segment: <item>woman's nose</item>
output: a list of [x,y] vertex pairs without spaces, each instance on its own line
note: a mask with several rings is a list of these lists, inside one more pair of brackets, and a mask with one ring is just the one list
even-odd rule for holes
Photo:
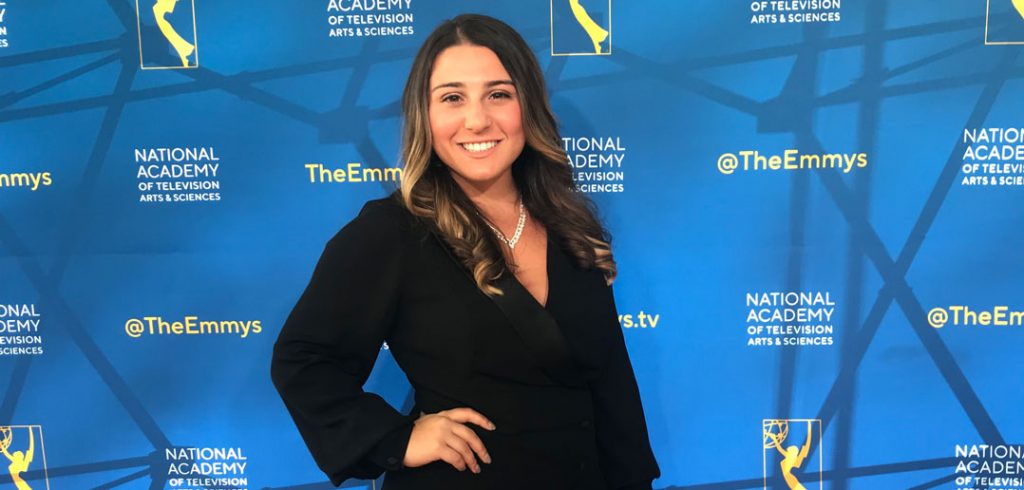
[[490,118],[485,108],[482,103],[477,102],[475,103],[470,103],[466,105],[466,110],[464,126],[468,130],[476,132],[487,128],[490,124]]

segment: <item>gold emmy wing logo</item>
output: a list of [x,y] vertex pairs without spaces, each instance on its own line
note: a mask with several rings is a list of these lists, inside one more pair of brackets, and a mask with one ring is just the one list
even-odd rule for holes
[[[136,0],[138,26],[139,30],[140,63],[142,69],[177,69],[198,67],[198,48],[196,43],[195,10],[194,0]],[[169,17],[173,15],[180,1],[191,6],[191,25],[178,19],[173,25]],[[143,7],[152,12],[152,19],[147,15],[142,15]],[[160,61],[161,58],[168,58],[167,51],[172,53],[169,58],[175,62]],[[155,22],[156,30],[152,29],[149,21]],[[190,37],[186,39],[182,33]]]
[[[985,45],[1017,45],[1024,44],[1024,0],[986,0]],[[1007,14],[1013,17],[1009,24],[1004,23],[1000,25],[1000,16]],[[1017,16],[1012,15],[1015,10]]]
[[[36,489],[49,489],[48,475],[46,471],[41,426],[34,425],[32,426],[0,426],[0,451],[7,461],[5,476],[9,478],[17,490],[32,490],[33,488],[26,480],[26,473],[32,470],[42,470],[43,477],[39,483],[32,482]],[[7,478],[0,478],[1,483]]]
[[[608,22],[607,29],[596,22],[588,11],[586,7],[581,4],[579,0],[551,0],[551,23],[552,55],[605,55],[610,54],[611,46],[610,38],[611,34],[611,0],[608,0],[607,18]],[[577,26],[572,26],[577,29],[582,28],[593,47],[593,51],[561,52],[556,52],[556,30],[555,13],[556,1],[560,8],[567,6]],[[606,50],[604,44],[606,39],[608,42]]]
[[[771,475],[780,474],[790,490],[809,490],[806,485],[819,490],[823,488],[823,478],[821,450],[821,421],[817,419],[764,419],[762,429],[763,441],[764,489],[769,488],[768,480]],[[817,478],[813,477],[815,471],[808,469],[805,464],[815,441],[819,442],[816,450],[818,463]],[[794,470],[802,470],[798,475],[794,474]]]

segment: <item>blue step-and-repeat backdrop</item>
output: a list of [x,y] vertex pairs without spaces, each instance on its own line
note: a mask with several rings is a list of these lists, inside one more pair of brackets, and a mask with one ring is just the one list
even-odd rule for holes
[[[657,489],[1024,489],[1024,366],[1018,359],[1024,345],[1024,0],[526,0],[511,2],[408,0],[324,0],[233,2],[210,0],[0,0],[0,449],[0,489],[328,489],[269,379],[272,342],[307,281],[326,241],[368,201],[388,194],[399,178],[399,97],[417,47],[440,21],[466,11],[493,15],[518,29],[541,61],[579,190],[595,200],[612,234],[620,272],[615,288],[620,319],[644,402],[652,445],[662,470]],[[366,390],[379,392],[400,410],[411,408],[408,382],[384,347]],[[571,10],[576,2],[609,37],[595,44]],[[380,482],[352,481],[346,487],[372,488]]]

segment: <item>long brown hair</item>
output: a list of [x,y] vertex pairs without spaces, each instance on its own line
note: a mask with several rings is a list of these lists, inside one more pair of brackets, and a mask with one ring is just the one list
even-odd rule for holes
[[474,14],[463,14],[442,23],[426,39],[415,57],[402,98],[402,151],[403,168],[400,187],[403,204],[412,213],[430,220],[485,294],[503,294],[494,284],[507,267],[501,246],[474,205],[433,150],[428,112],[429,102],[429,82],[437,56],[446,48],[462,44],[478,45],[493,50],[509,74],[518,94],[526,143],[522,152],[512,166],[513,178],[528,212],[546,227],[550,239],[557,239],[580,267],[602,269],[608,285],[616,277],[616,265],[611,252],[611,236],[597,218],[596,207],[586,195],[575,189],[568,159],[562,148],[556,120],[550,107],[543,75],[537,60],[527,44],[513,28],[495,18]]

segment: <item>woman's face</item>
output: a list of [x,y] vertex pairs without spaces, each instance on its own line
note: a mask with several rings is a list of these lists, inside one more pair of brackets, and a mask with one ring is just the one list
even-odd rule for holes
[[457,45],[445,49],[436,58],[429,85],[429,119],[434,151],[449,168],[457,181],[485,188],[510,172],[511,165],[523,150],[525,142],[518,94],[509,75],[495,53],[488,48],[474,45]]

